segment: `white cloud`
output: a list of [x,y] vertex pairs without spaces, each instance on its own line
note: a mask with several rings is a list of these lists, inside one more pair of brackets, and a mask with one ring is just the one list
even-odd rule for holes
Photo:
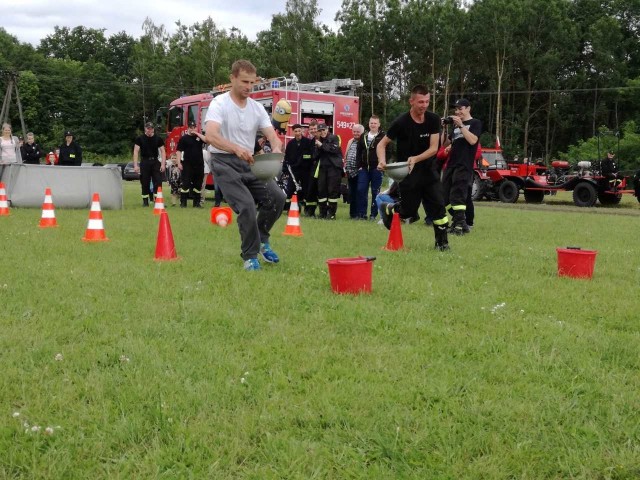
[[[229,29],[234,26],[238,28],[250,39],[254,40],[257,32],[269,28],[272,15],[284,12],[286,0],[271,1],[257,0],[246,0],[242,2],[234,2],[215,0],[106,0],[101,1],[81,0],[61,0],[54,2],[47,0],[4,0],[2,10],[2,25],[7,32],[17,37],[20,41],[30,43],[37,46],[42,38],[54,32],[54,26],[73,28],[80,25],[89,28],[104,28],[107,36],[123,31],[136,38],[142,34],[142,24],[147,16],[157,25],[163,24],[170,33],[175,32],[175,24],[179,19],[182,24],[190,25],[203,20],[210,16],[219,28]],[[334,18],[341,5],[341,0],[323,0],[318,4],[322,10],[318,21],[335,30]]]

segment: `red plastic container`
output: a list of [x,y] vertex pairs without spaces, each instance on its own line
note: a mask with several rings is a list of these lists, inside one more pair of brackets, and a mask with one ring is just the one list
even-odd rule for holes
[[361,257],[327,259],[332,292],[340,294],[351,294],[370,293],[372,289],[372,280],[373,262],[375,257]]
[[557,248],[558,264],[558,275],[575,278],[592,279],[596,259],[597,251],[593,250],[583,250],[579,248]]

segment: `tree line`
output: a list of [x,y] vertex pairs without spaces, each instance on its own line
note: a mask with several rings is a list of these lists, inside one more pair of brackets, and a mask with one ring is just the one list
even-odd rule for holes
[[[497,135],[507,154],[540,158],[595,158],[599,149],[618,149],[625,169],[640,165],[640,41],[640,2],[624,0],[477,0],[469,4],[460,0],[344,0],[336,16],[337,32],[318,22],[320,10],[317,0],[288,0],[284,12],[273,15],[270,26],[251,40],[238,28],[221,29],[211,16],[190,26],[177,22],[174,34],[147,17],[137,38],[124,31],[107,37],[104,29],[57,27],[35,47],[23,43],[0,28],[0,71],[20,73],[18,83],[27,126],[47,145],[59,143],[65,130],[74,131],[87,151],[100,156],[128,153],[145,120],[154,120],[156,110],[179,96],[204,92],[228,80],[232,61],[245,57],[254,63],[263,77],[276,77],[295,73],[302,83],[345,77],[363,80],[360,118],[376,113],[386,125],[407,106],[407,96],[412,84],[423,83],[432,91],[431,110],[446,116],[449,103],[462,96],[471,99],[473,115],[484,123],[483,145],[492,146]],[[11,112],[13,128],[19,124],[15,107]]]

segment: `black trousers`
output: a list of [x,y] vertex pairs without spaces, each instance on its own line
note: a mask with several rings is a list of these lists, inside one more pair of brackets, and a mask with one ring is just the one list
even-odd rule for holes
[[318,201],[318,178],[315,177],[315,173],[317,166],[317,162],[312,162],[312,168],[310,169],[306,178],[307,188],[305,195],[306,204],[316,206]]
[[442,185],[440,181],[439,174],[435,158],[433,158],[416,164],[409,175],[399,183],[399,187],[401,203],[400,210],[400,217],[404,219],[408,218],[412,218],[416,216],[421,203],[425,206],[426,210],[434,220],[434,224],[439,225],[448,223],[443,196]]
[[161,163],[156,159],[143,159],[140,163],[140,178],[142,194],[142,198],[148,198],[150,193],[150,182],[153,178],[153,193],[156,194],[159,186],[162,186],[162,174],[160,171]]
[[447,168],[444,172],[443,181],[444,197],[445,205],[455,210],[466,210],[467,200],[469,190],[469,186],[472,179],[473,171],[464,166],[454,166]]
[[181,175],[181,193],[188,193],[191,191],[199,195],[201,192],[204,176],[204,163],[182,162],[183,169]]
[[321,166],[320,168],[318,180],[318,203],[321,204],[328,201],[332,203],[337,203],[340,196],[340,186],[342,175],[342,169],[331,165]]

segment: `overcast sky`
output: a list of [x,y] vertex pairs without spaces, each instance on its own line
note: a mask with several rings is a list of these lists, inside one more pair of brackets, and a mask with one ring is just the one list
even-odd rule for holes
[[[42,38],[54,32],[54,26],[75,27],[81,25],[88,28],[106,28],[105,35],[109,36],[124,30],[130,35],[137,38],[142,34],[142,22],[148,16],[158,25],[163,24],[170,34],[175,31],[175,22],[179,20],[186,25],[191,25],[210,16],[219,28],[229,29],[234,26],[240,29],[250,40],[254,40],[257,32],[268,29],[273,14],[284,12],[286,0],[150,0],[2,0],[0,26],[23,42],[27,42],[37,46]],[[320,0],[318,4],[322,10],[318,21],[335,30],[334,16],[342,4],[342,0]]]

